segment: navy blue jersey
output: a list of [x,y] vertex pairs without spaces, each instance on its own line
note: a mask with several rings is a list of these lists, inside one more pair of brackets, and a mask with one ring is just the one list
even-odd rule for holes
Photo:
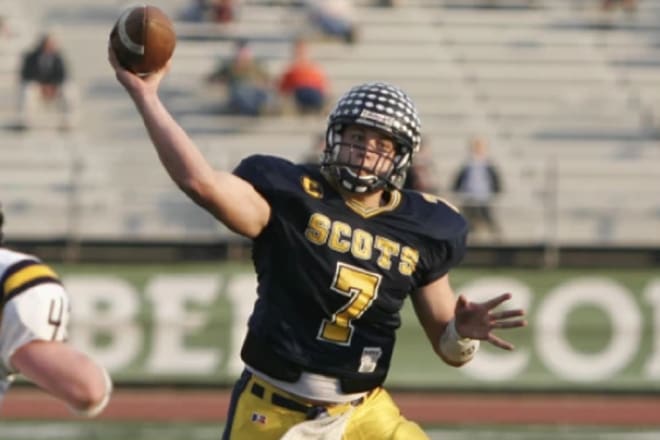
[[253,259],[258,279],[258,299],[249,322],[249,332],[242,351],[243,360],[248,364],[278,379],[295,380],[303,370],[338,377],[345,392],[369,389],[383,382],[388,370],[395,340],[395,331],[400,325],[400,311],[407,296],[416,289],[443,276],[462,259],[465,249],[467,223],[454,209],[438,199],[411,191],[390,192],[388,202],[379,208],[367,209],[355,203],[345,201],[316,166],[294,164],[282,159],[268,156],[251,156],[240,163],[234,173],[250,183],[271,205],[271,217],[266,227],[253,242]]

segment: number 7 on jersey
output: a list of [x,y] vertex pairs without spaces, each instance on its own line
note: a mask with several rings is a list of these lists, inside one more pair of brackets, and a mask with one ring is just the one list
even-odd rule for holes
[[382,276],[376,273],[371,272],[340,262],[337,266],[331,289],[336,292],[349,298],[348,302],[335,312],[330,320],[324,319],[319,330],[318,338],[323,340],[341,345],[350,345],[353,330],[352,321],[361,317],[377,298]]

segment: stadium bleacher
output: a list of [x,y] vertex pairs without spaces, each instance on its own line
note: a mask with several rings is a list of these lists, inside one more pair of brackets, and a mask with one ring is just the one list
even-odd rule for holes
[[[356,1],[360,31],[356,45],[324,40],[312,42],[312,54],[327,70],[335,96],[357,82],[380,79],[394,82],[409,92],[418,105],[445,196],[452,176],[464,157],[467,140],[473,133],[486,136],[504,178],[505,191],[496,207],[506,242],[517,244],[550,242],[569,245],[658,246],[660,242],[660,145],[655,123],[660,124],[660,0],[644,0],[635,17],[615,17],[604,26],[595,7],[578,8],[571,0],[499,1],[500,7],[479,8],[479,2],[411,0],[396,8],[375,7],[369,0]],[[41,29],[54,29],[66,52],[81,99],[82,126],[66,134],[45,126],[26,132],[3,131],[0,152],[0,199],[8,215],[7,234],[18,239],[75,237],[80,240],[205,240],[226,238],[230,233],[180,194],[159,165],[136,111],[114,78],[106,60],[107,32],[126,2],[114,0],[90,2],[83,0],[0,0],[0,10],[16,34],[0,43],[0,116],[6,128],[11,124],[18,62],[22,51],[32,44]],[[242,157],[254,152],[278,154],[294,160],[301,159],[324,124],[324,117],[264,116],[258,119],[214,114],[221,95],[203,83],[218,58],[230,55],[234,38],[245,37],[253,39],[255,52],[277,73],[289,58],[289,41],[305,26],[303,14],[292,2],[244,0],[239,21],[226,27],[178,22],[179,40],[171,73],[163,85],[163,99],[215,166],[230,170]],[[174,18],[188,1],[166,0],[157,4]]]

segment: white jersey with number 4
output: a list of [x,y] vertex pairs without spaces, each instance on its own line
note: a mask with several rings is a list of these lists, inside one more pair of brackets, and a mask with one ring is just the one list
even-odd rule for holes
[[0,401],[17,372],[10,362],[12,355],[22,346],[34,340],[61,341],[66,340],[69,315],[69,299],[54,271],[34,256],[0,248]]

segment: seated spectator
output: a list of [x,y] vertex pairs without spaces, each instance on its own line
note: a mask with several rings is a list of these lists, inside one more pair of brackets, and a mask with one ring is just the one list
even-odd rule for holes
[[396,7],[400,6],[400,4],[401,0],[375,0],[374,2],[374,6],[381,7]]
[[209,3],[210,3],[211,21],[218,23],[229,23],[237,19],[239,6],[239,0],[210,0]]
[[602,0],[601,4],[601,8],[605,11],[612,11],[619,7],[626,11],[631,13],[637,11],[637,0]]
[[241,114],[255,116],[262,114],[267,111],[272,104],[273,94],[270,74],[255,57],[252,50],[247,41],[242,40],[237,42],[234,55],[228,60],[222,60],[218,66],[208,77],[208,81],[212,83],[221,83],[227,87],[228,95],[228,101],[227,105],[229,110]]
[[60,129],[70,129],[75,125],[74,92],[68,80],[68,72],[65,60],[56,40],[53,35],[45,34],[40,40],[36,46],[24,55],[20,70],[20,77],[18,107],[17,111],[19,120],[16,128],[23,129],[29,128],[32,123],[32,105],[37,98],[43,103],[48,105],[55,104],[61,115]]
[[297,39],[294,44],[293,49],[293,58],[280,79],[279,86],[279,91],[283,97],[291,97],[298,112],[303,114],[316,113],[323,111],[328,95],[328,82],[325,73],[321,67],[309,59],[307,42],[303,39]]
[[403,185],[404,189],[410,189],[421,192],[437,195],[439,191],[439,185],[437,184],[436,175],[437,175],[431,150],[426,139],[422,139],[422,144],[420,150],[416,155],[406,175],[406,179]]
[[199,22],[203,22],[207,20],[208,9],[206,0],[192,0],[189,4],[184,6],[179,15],[180,20],[184,21]]
[[2,15],[0,15],[0,38],[3,38],[9,34],[9,30],[6,21],[5,17]]
[[233,21],[238,17],[239,0],[192,0],[190,4],[183,9],[180,15],[181,20],[197,22],[205,22],[228,23]]
[[357,36],[356,26],[354,22],[355,13],[352,0],[306,0],[305,4],[307,8],[310,21],[322,34],[332,37],[341,39],[348,43],[355,43]]
[[316,165],[320,166],[321,162],[322,156],[326,147],[326,133],[322,132],[314,135],[309,150],[305,152],[300,162],[304,164],[312,165]]

